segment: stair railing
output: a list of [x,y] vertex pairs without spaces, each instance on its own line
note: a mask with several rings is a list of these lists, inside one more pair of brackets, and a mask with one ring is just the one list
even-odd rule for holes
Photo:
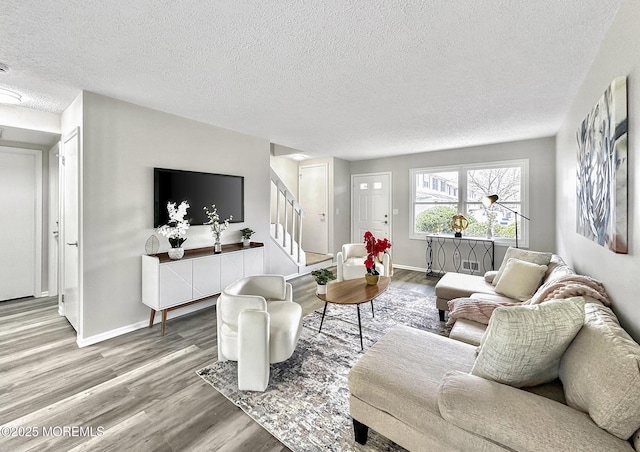
[[[286,186],[272,168],[270,174],[272,186],[276,188],[275,197],[275,203],[276,207],[275,212],[275,218],[272,218],[272,223],[275,223],[274,239],[280,243],[284,249],[289,248],[288,252],[297,262],[301,262],[302,258],[302,220],[305,216],[304,211],[293,194]],[[294,248],[294,242],[297,243],[297,254]],[[290,239],[288,244],[286,243],[287,235],[289,235]],[[284,217],[284,222],[280,223],[282,214]],[[280,236],[280,226],[282,226],[282,236]]]

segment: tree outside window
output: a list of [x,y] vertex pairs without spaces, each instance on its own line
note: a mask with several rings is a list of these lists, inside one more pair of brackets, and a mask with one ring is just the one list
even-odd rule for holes
[[[463,213],[469,222],[469,226],[464,232],[464,236],[483,237],[491,236],[499,240],[508,240],[515,239],[515,222],[521,218],[498,204],[485,208],[481,201],[484,196],[495,194],[499,196],[500,203],[517,212],[524,212],[525,207],[523,197],[525,191],[527,160],[506,162],[498,162],[455,168],[413,169],[411,173],[413,184],[413,237],[418,238],[427,234],[454,234],[450,227],[451,218],[458,213]],[[521,223],[518,223],[519,237],[523,238],[527,232]]]

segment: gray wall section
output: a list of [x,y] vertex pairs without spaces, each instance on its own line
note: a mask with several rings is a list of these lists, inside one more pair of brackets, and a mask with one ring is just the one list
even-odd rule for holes
[[[640,186],[634,178],[640,169],[640,160],[637,156],[638,141],[637,134],[640,129],[640,115],[638,111],[640,84],[640,34],[637,30],[637,25],[640,20],[640,2],[624,1],[610,29],[565,118],[557,136],[557,192],[556,196],[557,212],[557,230],[558,250],[577,271],[602,280],[613,301],[613,308],[625,328],[636,340],[640,340],[640,302],[638,296],[638,276],[640,272],[640,231],[637,226],[640,222],[640,211],[637,207],[637,201],[640,194]],[[616,76],[627,76],[628,110],[628,255],[617,254],[596,244],[576,232],[576,172],[577,154],[576,131],[581,123]]]
[[[529,159],[529,209],[530,249],[544,251],[555,251],[555,141],[553,137],[538,139],[432,152],[427,152],[394,157],[350,162],[350,174],[356,174],[392,171],[392,208],[398,210],[398,215],[393,215],[393,250],[392,254],[394,264],[417,268],[426,268],[425,253],[427,243],[423,240],[410,239],[410,206],[411,200],[410,169],[417,168],[480,163],[520,159]],[[500,264],[507,247],[496,246],[496,268]]]
[[350,242],[351,206],[351,197],[350,164],[348,161],[335,158],[333,163],[334,173],[334,184],[333,188],[334,208],[333,212],[334,218],[334,224],[333,247],[329,250],[334,256],[342,249],[342,245]]
[[[84,93],[83,160],[83,180],[84,284],[83,288],[84,338],[89,337],[148,319],[149,311],[141,302],[141,256],[145,251],[145,241],[153,232],[153,167],[159,167],[239,175],[245,177],[245,222],[232,224],[222,237],[223,243],[240,242],[239,228],[250,227],[256,231],[252,240],[266,242],[269,238],[269,160],[270,147],[268,141],[90,93]],[[208,226],[196,226],[189,230],[185,248],[212,246],[213,240]],[[169,247],[167,239],[160,235],[161,250]],[[190,209],[202,209],[201,205]]]

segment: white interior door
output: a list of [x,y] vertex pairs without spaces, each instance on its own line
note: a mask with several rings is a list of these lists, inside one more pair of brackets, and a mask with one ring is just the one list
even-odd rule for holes
[[0,265],[0,301],[31,296],[40,296],[42,227],[41,203],[42,197],[41,181],[42,171],[42,157],[40,151],[7,147],[0,147],[0,222],[3,238]]
[[48,170],[49,176],[49,188],[48,243],[48,292],[49,296],[53,296],[58,295],[58,291],[59,283],[58,279],[59,255],[60,205],[59,174],[59,161],[60,145],[56,144],[49,152],[49,166]]
[[80,310],[79,287],[79,217],[78,213],[79,199],[79,133],[77,130],[64,140],[62,150],[61,168],[63,200],[62,198],[63,226],[63,244],[61,250],[63,254],[63,276],[62,289],[64,314],[75,330],[79,332]]
[[391,188],[390,181],[392,176],[388,173],[352,175],[352,243],[362,243],[365,231],[371,231],[377,239],[386,238],[391,240],[391,202]]
[[329,232],[328,225],[328,169],[326,164],[318,164],[320,165],[301,166],[299,170],[299,202],[302,208],[305,212],[305,216],[303,220],[303,226],[302,247],[304,251],[312,252],[322,254],[328,254],[328,236]]

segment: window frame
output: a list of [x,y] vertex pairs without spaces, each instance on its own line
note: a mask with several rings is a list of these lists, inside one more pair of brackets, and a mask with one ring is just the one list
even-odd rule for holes
[[[458,211],[466,215],[468,204],[477,204],[477,200],[472,201],[465,199],[467,195],[467,172],[474,170],[492,169],[504,167],[520,167],[521,171],[520,190],[522,211],[517,212],[529,218],[529,159],[495,161],[480,163],[415,168],[411,168],[410,173],[409,226],[409,238],[415,240],[425,240],[427,235],[434,233],[419,232],[415,230],[415,219],[416,205],[444,205],[457,204]],[[418,174],[433,174],[443,172],[458,172],[457,202],[416,202],[416,185],[415,181]],[[529,221],[522,218],[518,230],[518,238],[519,246],[529,248]],[[515,246],[515,238],[496,237],[494,240],[496,245]]]

